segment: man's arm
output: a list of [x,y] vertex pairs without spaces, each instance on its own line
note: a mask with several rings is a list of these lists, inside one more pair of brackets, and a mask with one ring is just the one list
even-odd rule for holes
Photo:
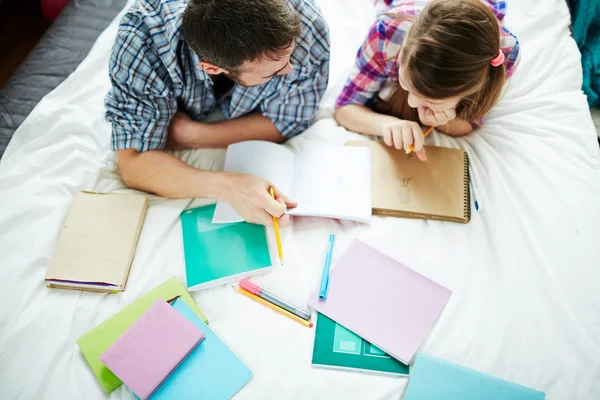
[[289,221],[289,215],[283,215],[287,207],[295,207],[296,203],[288,199],[274,187],[276,200],[272,199],[268,191],[272,184],[256,176],[229,172],[220,172],[200,170],[190,166],[171,154],[157,150],[149,151],[141,153],[134,149],[124,149],[117,152],[120,173],[126,185],[131,188],[154,193],[158,195],[170,198],[187,198],[200,197],[221,200],[229,203],[246,221],[266,225],[272,225],[272,216],[281,217],[279,222],[285,226]]
[[234,143],[250,140],[261,140],[281,143],[285,140],[275,125],[270,119],[258,113],[251,114],[234,119],[208,123],[192,121],[185,113],[178,112],[171,122],[169,129],[169,136],[167,146],[172,149],[197,148],[223,148]]
[[223,172],[219,172],[200,170],[190,166],[171,154],[158,150],[139,152],[134,149],[124,149],[117,152],[120,173],[124,182],[128,187],[152,193],[169,198],[188,198],[199,197],[212,198],[225,201],[227,189],[227,178]]

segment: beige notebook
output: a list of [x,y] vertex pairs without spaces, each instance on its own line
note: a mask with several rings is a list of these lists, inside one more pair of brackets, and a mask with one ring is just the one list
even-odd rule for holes
[[414,154],[406,155],[404,151],[399,151],[382,143],[373,141],[352,141],[345,144],[349,146],[367,147],[371,150],[372,174],[372,206],[374,215],[440,220],[466,223],[470,222],[470,201],[468,155],[462,150],[449,148],[426,146],[427,161],[422,162]]
[[46,282],[49,287],[107,292],[118,292],[124,290],[127,279],[148,205],[147,198],[140,195],[79,192],[73,202],[63,227],[46,275]]

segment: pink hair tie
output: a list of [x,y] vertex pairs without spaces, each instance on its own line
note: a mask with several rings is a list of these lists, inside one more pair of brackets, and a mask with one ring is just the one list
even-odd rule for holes
[[505,56],[501,49],[499,52],[498,56],[497,56],[490,61],[490,64],[495,67],[497,67],[504,63],[505,59]]

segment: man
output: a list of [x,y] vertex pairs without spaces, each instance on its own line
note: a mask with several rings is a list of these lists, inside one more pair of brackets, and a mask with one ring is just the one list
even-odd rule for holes
[[[268,190],[270,183],[255,176],[234,173],[199,170],[188,165],[163,149],[225,147],[232,143],[247,140],[266,140],[279,143],[300,133],[309,126],[317,111],[318,104],[327,86],[329,58],[328,27],[312,0],[189,0],[138,0],[121,21],[109,64],[112,87],[106,98],[107,118],[112,124],[112,149],[117,152],[121,176],[129,187],[172,198],[203,197],[227,201],[246,221],[270,225],[273,216],[281,217],[287,208],[296,205],[276,189],[276,200],[271,199]],[[202,122],[217,105],[221,107],[226,120],[210,123]],[[290,219],[286,214],[280,221],[284,225]]]

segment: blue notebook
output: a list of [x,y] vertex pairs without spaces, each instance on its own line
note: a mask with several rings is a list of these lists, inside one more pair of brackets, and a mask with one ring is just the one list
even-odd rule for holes
[[174,399],[181,400],[227,400],[234,396],[253,376],[252,372],[247,367],[214,333],[191,309],[184,301],[178,298],[171,305],[201,330],[205,335],[204,339],[181,363],[152,395],[152,400],[170,400]]
[[417,354],[414,365],[411,369],[409,383],[403,399],[408,400],[520,400],[542,400],[546,398],[544,393],[483,373],[453,363],[439,358],[424,354]]

